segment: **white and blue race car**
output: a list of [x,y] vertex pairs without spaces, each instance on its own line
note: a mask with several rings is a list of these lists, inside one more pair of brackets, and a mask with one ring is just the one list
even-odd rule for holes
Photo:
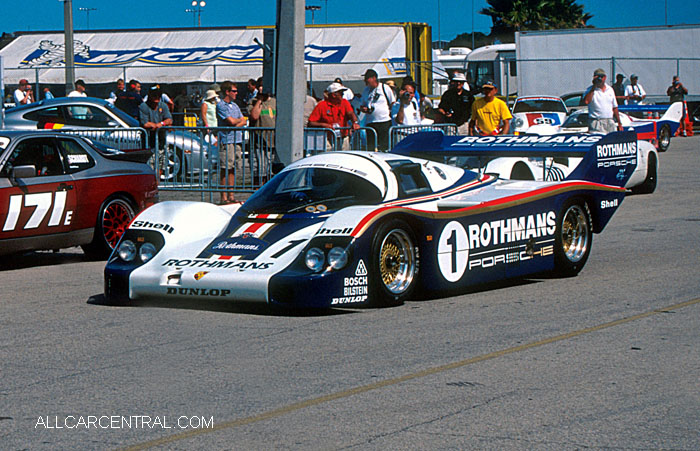
[[[508,143],[492,141],[502,137],[458,137],[429,132],[409,136],[390,153],[356,152],[332,152],[306,158],[289,165],[240,206],[222,207],[200,202],[163,202],[144,211],[131,223],[105,268],[105,299],[111,303],[126,303],[141,298],[190,299],[218,299],[224,301],[256,301],[295,307],[329,307],[397,304],[422,294],[437,295],[484,283],[549,271],[572,275],[579,272],[590,255],[593,233],[600,233],[624,199],[624,184],[634,169],[635,134],[622,132],[605,136],[576,135],[528,144],[516,135]],[[558,182],[510,181],[411,156],[417,153],[478,146],[480,141],[495,148],[528,147],[535,152],[547,147],[584,158],[573,179]]]

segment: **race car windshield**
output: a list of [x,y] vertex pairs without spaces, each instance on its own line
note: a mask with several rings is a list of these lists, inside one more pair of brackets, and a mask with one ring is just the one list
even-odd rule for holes
[[573,114],[566,119],[562,126],[564,128],[569,128],[588,127],[589,122],[587,113],[580,113],[578,114]]
[[343,171],[323,168],[307,167],[285,171],[275,177],[258,190],[240,209],[250,214],[273,213],[319,212],[339,209],[351,205],[375,205],[381,202],[382,198],[380,191],[374,184],[356,175]]
[[566,113],[567,111],[566,107],[562,101],[551,99],[535,99],[529,100],[520,100],[514,105],[513,113],[543,112],[551,112]]

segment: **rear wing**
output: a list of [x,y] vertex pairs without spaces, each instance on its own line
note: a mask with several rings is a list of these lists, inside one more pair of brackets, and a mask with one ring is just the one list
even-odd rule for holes
[[[620,105],[618,108],[620,112],[628,113],[652,113],[655,119],[664,120],[674,122],[680,122],[683,114],[684,105],[683,102],[676,102],[669,105],[668,104],[662,105]],[[652,119],[650,116],[645,119]]]
[[602,184],[623,187],[637,166],[637,134],[633,131],[621,131],[606,135],[592,134],[562,134],[546,136],[531,135],[467,136],[446,136],[439,132],[421,132],[410,135],[395,146],[390,152],[398,155],[411,156],[442,162],[448,157],[488,156],[493,157],[581,157],[582,161],[567,178],[567,180],[583,180]]

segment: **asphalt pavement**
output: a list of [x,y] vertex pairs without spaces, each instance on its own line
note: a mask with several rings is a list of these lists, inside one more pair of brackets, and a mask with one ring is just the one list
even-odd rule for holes
[[149,302],[127,307],[108,307],[94,301],[101,295],[103,262],[86,261],[79,249],[33,253],[0,261],[0,449],[377,449],[560,449],[700,449],[700,393],[698,382],[700,362],[700,137],[674,139],[668,152],[661,154],[658,190],[650,195],[629,195],[602,234],[594,236],[592,254],[579,276],[571,278],[535,278],[482,288],[451,297],[412,301],[395,308],[286,313],[258,305],[208,302]]

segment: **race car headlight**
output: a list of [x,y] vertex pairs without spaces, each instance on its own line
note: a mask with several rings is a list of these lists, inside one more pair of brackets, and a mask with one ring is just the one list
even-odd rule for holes
[[133,261],[136,256],[136,245],[130,240],[123,240],[120,244],[117,251],[119,256],[123,261],[128,262]]
[[325,256],[322,250],[314,247],[312,247],[306,252],[305,257],[305,263],[308,268],[315,272],[318,272],[322,270],[325,262]]
[[341,269],[347,265],[348,261],[348,255],[346,251],[343,247],[337,246],[331,249],[328,254],[328,262],[331,268],[335,270]]
[[523,119],[518,117],[514,119],[514,126],[517,128],[521,127],[525,124],[524,123]]
[[156,254],[157,250],[155,246],[151,243],[146,242],[139,249],[139,256],[140,260],[144,263],[148,261]]

